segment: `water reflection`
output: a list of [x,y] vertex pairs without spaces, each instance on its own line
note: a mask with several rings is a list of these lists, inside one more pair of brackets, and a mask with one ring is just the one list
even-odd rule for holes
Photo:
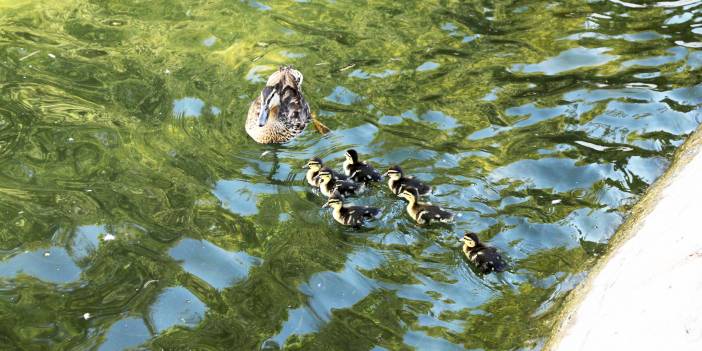
[[182,287],[173,287],[165,290],[160,294],[156,301],[151,307],[151,320],[157,332],[161,332],[173,326],[178,325],[189,327],[194,327],[198,325],[204,317],[206,310],[206,305],[188,290]]
[[143,320],[140,318],[131,317],[120,320],[112,325],[105,336],[105,341],[100,345],[99,350],[102,351],[118,351],[139,346],[150,338],[151,334]]
[[81,270],[75,263],[65,248],[52,247],[48,249],[39,249],[32,251],[26,251],[7,258],[0,262],[0,276],[7,278],[14,278],[20,275],[28,275],[44,281],[59,284],[63,284],[73,282],[79,279],[81,274]]
[[245,278],[253,266],[260,265],[261,261],[259,258],[251,256],[243,252],[229,252],[205,240],[196,240],[187,238],[182,240],[174,247],[169,251],[169,255],[175,260],[179,261],[185,271],[203,280],[212,286],[217,289],[223,289],[233,285]]
[[512,66],[513,71],[527,73],[543,73],[547,75],[553,75],[581,68],[599,66],[617,59],[617,55],[606,54],[613,49],[604,47],[596,48],[587,48],[579,47],[563,51],[557,56],[536,64],[517,64]]

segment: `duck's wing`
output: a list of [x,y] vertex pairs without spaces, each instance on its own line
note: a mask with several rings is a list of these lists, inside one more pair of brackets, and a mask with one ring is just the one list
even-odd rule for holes
[[495,248],[491,247],[487,247],[476,253],[476,264],[483,273],[500,272],[507,270],[507,265],[500,254]]
[[348,208],[348,215],[347,224],[356,227],[363,225],[366,219],[371,219],[378,215],[380,212],[378,209],[370,207],[364,206],[352,206]]
[[289,86],[286,86],[281,93],[282,98],[281,99],[278,117],[292,133],[298,134],[302,132],[311,118],[309,106],[302,95],[299,91]]
[[350,181],[346,180],[344,181],[338,181],[336,184],[336,190],[337,190],[343,195],[352,195],[357,193],[361,191],[362,189],[362,184],[360,184]]
[[453,220],[453,213],[442,209],[439,206],[425,205],[418,217],[422,219],[426,222],[435,221],[445,222],[449,222]]
[[382,179],[381,173],[365,162],[365,161],[353,167],[356,168],[352,172],[350,178],[358,182],[368,183],[372,181],[377,182]]
[[407,177],[409,178],[405,179],[404,185],[407,187],[416,189],[420,195],[424,195],[430,193],[432,188],[428,185],[424,183],[419,180],[412,177]]
[[346,180],[349,178],[345,174],[332,170],[332,174],[335,179],[340,180]]

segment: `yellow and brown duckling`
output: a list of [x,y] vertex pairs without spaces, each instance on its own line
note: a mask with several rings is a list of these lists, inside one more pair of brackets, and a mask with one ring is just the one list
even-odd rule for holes
[[381,174],[365,161],[361,161],[356,150],[350,149],[345,152],[345,160],[343,163],[343,168],[344,172],[351,180],[364,183],[377,182],[381,180]]
[[265,144],[284,143],[289,141],[297,136],[304,130],[311,118],[310,109],[302,94],[303,74],[289,66],[283,66],[269,77],[266,84],[261,93],[251,104],[248,113],[245,127],[247,134],[257,142]]
[[[304,167],[308,169],[306,173],[306,179],[308,183],[312,186],[317,187],[318,185],[315,179],[319,172],[324,166],[323,161],[319,158],[311,158]],[[338,180],[346,180],[347,178],[346,176],[338,172],[331,170],[333,177]]]
[[410,176],[404,176],[403,171],[400,166],[395,165],[389,168],[387,172],[384,175],[388,177],[388,186],[394,194],[399,195],[401,191],[405,188],[412,188],[416,189],[419,195],[426,195],[430,193],[432,189],[430,186]]
[[454,216],[451,212],[445,210],[437,206],[426,203],[419,202],[419,195],[417,189],[407,187],[400,192],[399,196],[409,201],[406,208],[408,213],[418,224],[422,224],[434,222],[441,222],[448,223],[452,221]]
[[332,197],[335,192],[337,192],[342,196],[348,196],[357,194],[363,191],[364,187],[363,183],[356,183],[352,181],[335,179],[333,175],[333,171],[327,167],[322,167],[315,178],[316,183],[322,194],[328,197]]
[[365,222],[376,217],[380,214],[380,210],[376,208],[365,206],[345,206],[341,197],[338,192],[331,196],[323,207],[330,207],[333,209],[332,216],[340,224],[356,228],[362,226]]
[[480,242],[476,233],[466,233],[461,240],[463,243],[462,251],[470,262],[476,266],[476,267],[481,273],[486,274],[493,272],[501,272],[507,270],[507,265],[502,257],[494,247],[490,247]]

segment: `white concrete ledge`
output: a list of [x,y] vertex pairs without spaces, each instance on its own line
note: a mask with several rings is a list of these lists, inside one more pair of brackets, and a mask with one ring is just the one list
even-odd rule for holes
[[608,255],[596,265],[588,279],[572,293],[562,316],[562,322],[545,349],[562,351],[609,350],[687,350],[702,351],[702,152],[702,129],[694,133],[677,153],[673,164],[634,208],[631,215],[616,235]]

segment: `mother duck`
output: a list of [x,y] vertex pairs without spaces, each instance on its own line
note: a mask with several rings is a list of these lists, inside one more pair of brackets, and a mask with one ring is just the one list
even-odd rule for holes
[[320,123],[311,115],[309,106],[303,97],[301,88],[304,76],[298,71],[289,66],[282,66],[268,78],[266,85],[259,96],[251,103],[248,113],[245,127],[247,134],[257,142],[264,144],[278,144],[288,142],[300,134],[305,128],[311,119],[314,123],[316,128],[322,133],[326,133],[328,129]]

